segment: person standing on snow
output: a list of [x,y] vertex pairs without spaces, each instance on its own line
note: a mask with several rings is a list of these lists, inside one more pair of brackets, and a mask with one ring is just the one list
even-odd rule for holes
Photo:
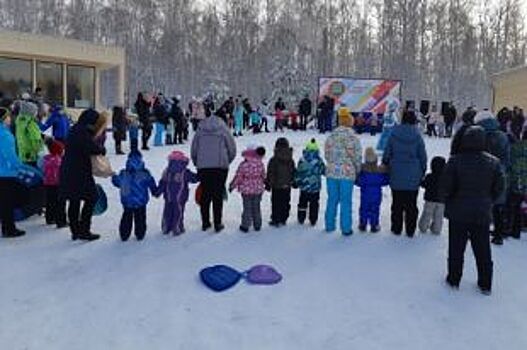
[[390,182],[390,186],[392,190],[391,223],[391,232],[396,235],[401,235],[404,223],[406,230],[407,237],[413,237],[416,230],[419,211],[417,207],[417,198],[420,185],[427,168],[427,155],[423,139],[415,124],[417,120],[414,112],[409,110],[404,112],[402,119],[402,124],[394,127],[383,154],[382,163],[389,168]]
[[198,130],[192,141],[191,150],[191,157],[193,162],[197,169],[203,191],[201,202],[202,230],[206,231],[211,228],[210,215],[210,210],[211,202],[213,207],[214,227],[215,231],[219,232],[223,230],[224,226],[222,222],[223,202],[223,195],[227,178],[229,166],[235,158],[236,154],[236,144],[234,139],[223,120],[213,115],[208,117],[200,123]]
[[487,137],[485,132],[480,126],[472,126],[467,128],[462,137],[458,153],[451,156],[446,166],[441,180],[440,193],[441,201],[445,202],[445,213],[449,223],[448,273],[446,279],[447,284],[455,289],[459,288],[463,269],[464,254],[467,243],[470,239],[476,262],[478,274],[478,285],[482,293],[490,295],[492,286],[493,265],[489,237],[489,227],[492,220],[492,212],[493,204],[502,194],[504,190],[504,175],[499,160],[486,152]]
[[343,236],[348,236],[353,234],[352,225],[352,202],[353,188],[356,177],[360,170],[362,157],[362,147],[359,139],[353,130],[353,118],[350,113],[340,113],[338,116],[338,126],[327,139],[325,145],[326,172],[328,197],[325,218],[325,227],[327,232],[334,232],[336,229],[336,222],[337,210],[340,205],[340,225]]

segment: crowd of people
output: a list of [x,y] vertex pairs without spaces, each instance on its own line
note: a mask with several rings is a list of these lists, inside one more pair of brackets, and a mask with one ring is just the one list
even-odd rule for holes
[[[379,232],[383,186],[391,187],[391,233],[414,237],[417,230],[441,234],[444,216],[449,219],[448,285],[459,287],[466,244],[471,241],[478,269],[478,284],[483,293],[490,293],[492,280],[492,264],[489,234],[492,225],[492,242],[501,245],[506,237],[520,238],[527,203],[527,134],[521,109],[501,110],[496,119],[489,110],[466,109],[457,123],[449,123],[446,133],[453,132],[450,158],[434,157],[431,161],[431,172],[427,174],[428,160],[418,113],[410,108],[399,113],[397,103],[388,103],[377,148],[362,148],[360,136],[356,130],[358,116],[354,116],[346,106],[337,107],[334,123],[320,117],[319,123],[329,134],[322,149],[314,138],[309,138],[298,162],[294,160],[292,147],[286,137],[278,137],[268,164],[263,164],[267,150],[262,146],[249,147],[242,152],[243,161],[239,165],[231,182],[227,184],[229,169],[237,154],[236,138],[247,130],[268,132],[265,100],[254,110],[247,98],[230,98],[216,109],[212,99],[193,99],[185,112],[181,106],[181,96],[166,100],[161,93],[151,100],[139,93],[135,106],[136,118],[121,107],[113,108],[112,125],[116,154],[124,154],[121,142],[130,137],[130,150],[125,169],[115,173],[106,158],[105,140],[109,115],[90,109],[83,111],[74,126],[60,105],[46,110],[37,99],[25,98],[0,109],[0,217],[3,237],[18,237],[26,233],[15,226],[18,208],[27,208],[22,217],[44,211],[46,223],[60,229],[69,227],[72,240],[97,240],[100,236],[92,232],[91,223],[99,195],[94,176],[111,178],[113,185],[119,189],[123,211],[119,229],[121,239],[127,242],[133,230],[137,239],[142,240],[147,232],[146,208],[151,196],[163,198],[162,233],[179,235],[185,232],[184,217],[186,205],[190,198],[190,184],[197,184],[195,199],[200,208],[203,232],[212,229],[217,233],[223,231],[223,204],[228,192],[239,191],[244,204],[239,231],[261,230],[263,225],[261,206],[263,194],[270,191],[271,216],[269,225],[278,228],[287,225],[291,212],[291,191],[300,190],[296,216],[297,223],[316,225],[319,218],[322,177],[326,178],[327,203],[324,213],[324,224],[326,232],[335,232],[338,227],[345,237],[353,234],[353,187],[360,188],[358,231]],[[154,145],[177,144],[189,139],[189,124],[194,129],[189,156],[178,150],[169,154],[167,167],[157,182],[145,165],[141,151],[148,150],[149,140],[154,130]],[[312,105],[307,97],[299,103],[298,129],[305,129],[310,120]],[[417,202],[420,188],[424,188],[425,204],[420,217]],[[276,130],[295,125],[291,119],[283,123],[277,117]],[[280,98],[275,105],[275,112],[286,112],[285,103]],[[189,169],[191,161],[198,172]],[[41,187],[36,184],[40,175]]]

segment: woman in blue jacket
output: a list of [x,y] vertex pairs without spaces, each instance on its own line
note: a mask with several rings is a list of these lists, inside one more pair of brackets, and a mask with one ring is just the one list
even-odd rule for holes
[[5,108],[0,108],[0,199],[0,215],[2,236],[6,238],[24,236],[25,232],[16,228],[14,221],[14,211],[18,196],[17,189],[19,188],[16,179],[21,168],[22,164],[16,153],[15,143],[15,139],[10,130],[11,122],[11,116],[9,111]]
[[389,139],[384,153],[382,163],[389,167],[390,185],[392,192],[391,223],[391,231],[396,235],[401,235],[403,228],[404,221],[407,237],[413,237],[416,229],[418,216],[417,199],[419,188],[426,171],[427,165],[427,156],[424,142],[419,131],[415,126],[417,119],[413,111],[405,111],[402,118],[402,124],[394,127]]

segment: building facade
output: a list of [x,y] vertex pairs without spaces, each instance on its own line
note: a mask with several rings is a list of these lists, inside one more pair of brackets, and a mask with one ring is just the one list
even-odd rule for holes
[[2,30],[0,34],[0,97],[4,99],[17,99],[25,92],[31,93],[40,87],[45,102],[51,105],[59,104],[74,112],[88,108],[105,109],[111,106],[101,104],[101,74],[110,71],[115,72],[116,77],[113,88],[115,92],[114,104],[124,105],[125,99],[125,50],[119,47],[103,46],[81,41]]
[[524,109],[527,109],[527,66],[523,66],[504,71],[497,74],[492,77],[493,93],[493,108],[494,112],[497,112],[504,107],[512,108],[512,107],[517,106]]

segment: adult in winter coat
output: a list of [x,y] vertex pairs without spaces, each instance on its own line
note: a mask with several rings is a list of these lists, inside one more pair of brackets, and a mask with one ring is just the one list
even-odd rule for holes
[[168,121],[168,114],[165,105],[165,100],[162,94],[159,94],[155,100],[153,107],[153,112],[155,120],[155,124],[154,146],[162,146],[164,141],[163,140],[164,135]]
[[25,163],[31,165],[36,166],[39,154],[42,150],[44,145],[40,129],[36,119],[38,111],[38,109],[36,105],[30,102],[25,101],[20,104],[20,110],[16,120],[16,138],[18,149],[18,153],[21,160]]
[[223,200],[223,194],[228,173],[229,166],[235,158],[236,154],[236,144],[234,139],[224,122],[216,116],[212,115],[201,122],[197,132],[192,140],[191,151],[191,157],[194,164],[197,168],[203,190],[201,205],[202,227],[204,231],[208,230],[211,226],[210,219],[210,210],[211,202],[213,207],[214,227],[216,232],[221,232],[224,228],[222,222]]
[[127,118],[125,108],[118,106],[113,107],[112,123],[113,135],[115,143],[115,150],[117,155],[123,155],[122,147],[121,143],[126,140],[126,135],[129,122]]
[[180,105],[180,101],[182,97],[178,96],[173,99],[174,103],[173,103],[169,117],[174,121],[175,128],[174,143],[177,144],[184,144],[185,128],[185,118],[184,113]]
[[16,179],[22,166],[22,164],[18,157],[16,152],[15,139],[10,129],[11,123],[11,116],[9,110],[2,107],[0,110],[0,198],[0,216],[2,237],[8,238],[22,236],[25,232],[16,228],[14,217],[14,210],[19,201],[17,188],[19,187]]
[[156,182],[150,173],[146,168],[141,155],[139,151],[135,150],[130,153],[126,164],[126,168],[116,175],[112,176],[112,184],[120,190],[121,203],[124,208],[120,223],[119,230],[120,236],[122,241],[127,241],[131,234],[132,226],[135,226],[135,237],[140,241],[144,239],[147,230],[146,219],[146,210],[149,199],[149,190],[152,194],[156,194],[157,190]]
[[391,231],[396,235],[401,235],[403,228],[403,222],[406,229],[406,233],[409,237],[413,237],[416,229],[418,216],[417,199],[419,188],[427,167],[427,156],[423,139],[415,124],[417,121],[414,111],[405,111],[402,118],[402,124],[394,127],[384,152],[382,160],[383,164],[389,168],[390,184],[392,191],[391,224]]
[[162,194],[165,200],[164,211],[163,209],[162,232],[167,235],[171,232],[175,235],[179,235],[185,233],[184,219],[185,207],[189,197],[189,184],[193,183],[197,183],[199,179],[197,174],[188,169],[189,160],[186,155],[179,151],[173,151],[168,158],[169,163],[163,174],[158,187],[158,194]]
[[457,111],[452,101],[448,105],[448,106],[444,112],[444,118],[446,133],[446,137],[451,137],[453,132],[453,126],[457,118]]
[[50,128],[52,128],[52,134],[54,139],[61,142],[65,142],[66,138],[67,138],[70,126],[70,122],[62,107],[56,105],[51,111],[50,115],[47,119],[45,123],[39,125],[42,132],[44,132]]
[[[95,137],[103,130],[97,130],[95,126],[98,122],[99,118],[102,118],[98,112],[92,109],[88,109],[81,114],[77,123],[71,128],[66,144],[66,148],[61,167],[59,195],[65,200],[69,202],[68,217],[73,240],[79,239],[91,241],[101,237],[91,233],[91,221],[93,213],[93,209],[97,198],[97,192],[92,170],[91,157],[95,155],[104,155],[106,152],[104,148],[96,144]],[[84,203],[81,210],[81,202]]]
[[[499,129],[499,123],[488,109],[477,113],[475,120],[485,131],[486,137],[486,151],[492,155],[499,159],[502,172],[507,175],[510,167],[510,144],[507,135]],[[493,211],[494,234],[492,242],[497,245],[502,245],[505,228],[506,212],[507,188],[507,180],[505,183],[505,189],[497,199],[494,204]]]
[[442,178],[441,193],[441,199],[446,205],[445,213],[449,223],[448,275],[446,279],[447,283],[454,288],[458,288],[462,276],[465,246],[470,239],[476,261],[478,276],[478,286],[483,293],[490,293],[492,284],[492,271],[493,267],[489,237],[489,227],[492,220],[492,205],[504,190],[504,179],[499,160],[485,152],[487,143],[485,132],[481,127],[469,127],[463,136],[459,153],[451,157],[447,164]]
[[527,132],[524,131],[522,139],[511,146],[511,156],[510,179],[508,206],[509,216],[509,221],[511,225],[511,231],[510,233],[513,238],[520,239],[523,220],[522,203],[525,199],[527,195]]
[[338,126],[327,139],[325,145],[326,172],[328,196],[325,217],[325,226],[327,232],[332,232],[336,230],[336,220],[337,210],[340,204],[340,227],[343,235],[350,235],[353,233],[352,228],[352,199],[354,183],[361,167],[362,151],[360,141],[353,130],[353,117],[349,114],[339,114]]
[[330,96],[324,96],[323,101],[319,104],[318,109],[319,109],[318,113],[319,118],[318,122],[319,126],[319,130],[321,133],[330,132],[332,131],[333,127],[334,102]]
[[139,118],[139,123],[141,124],[142,134],[142,150],[149,150],[148,143],[152,133],[152,122],[150,118],[150,103],[146,99],[142,93],[138,93],[137,99],[134,105],[137,114]]
[[515,141],[516,140],[520,140],[521,139],[521,135],[525,124],[525,117],[523,111],[523,110],[518,107],[515,106],[512,113],[512,116],[510,124],[510,132],[513,136]]
[[461,118],[461,123],[455,133],[451,143],[451,149],[450,154],[453,155],[458,154],[461,147],[461,142],[463,138],[464,134],[468,128],[474,125],[474,120],[476,115],[475,111],[471,109],[467,109],[463,114]]
[[504,132],[508,131],[509,124],[511,121],[512,117],[512,113],[507,107],[503,107],[497,114],[497,119],[500,125],[500,130]]
[[299,107],[298,112],[300,116],[300,127],[302,130],[306,130],[308,122],[309,122],[309,118],[312,112],[312,103],[310,99],[309,100],[309,95],[305,95],[305,96],[301,101]]
[[324,162],[321,158],[318,145],[315,139],[312,139],[306,146],[303,151],[303,155],[298,163],[295,174],[295,184],[300,190],[300,197],[298,207],[298,220],[302,225],[308,215],[311,226],[315,226],[318,220],[319,208],[319,202],[321,186],[321,178],[325,174],[326,168]]
[[271,191],[271,219],[270,226],[277,227],[285,225],[289,217],[290,212],[291,190],[294,184],[295,164],[293,158],[293,150],[290,146],[289,141],[285,138],[281,137],[275,142],[274,154],[268,163],[266,184]]

